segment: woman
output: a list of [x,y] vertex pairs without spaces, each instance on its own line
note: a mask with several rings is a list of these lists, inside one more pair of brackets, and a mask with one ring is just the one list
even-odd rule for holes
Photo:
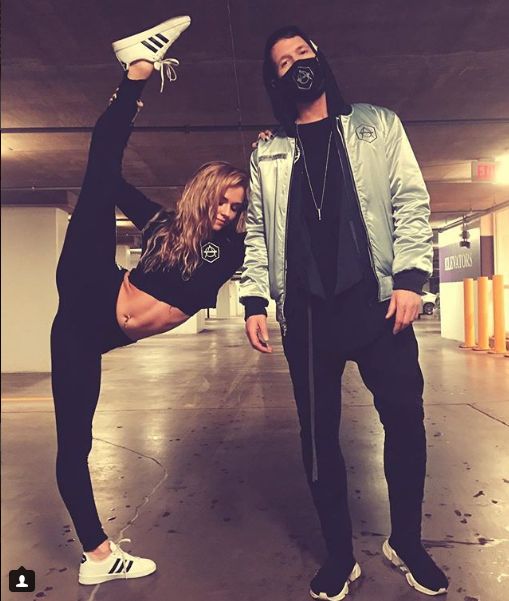
[[[142,103],[139,99],[145,83],[155,69],[164,70],[174,81],[176,60],[163,58],[170,45],[190,23],[189,17],[179,17],[112,45],[127,72],[104,114],[99,119],[93,132],[87,169],[78,202],[70,221],[57,272],[59,307],[52,327],[52,381],[58,436],[57,479],[60,492],[72,518],[84,550],[79,575],[81,584],[96,584],[117,578],[137,578],[154,572],[157,566],[153,561],[129,555],[108,538],[99,520],[94,500],[87,460],[92,444],[92,422],[99,395],[102,353],[175,328],[200,309],[214,305],[218,290],[242,264],[244,255],[243,217],[248,175],[226,163],[216,162],[203,165],[188,182],[174,214],[164,211],[123,179],[121,173],[122,155],[132,130],[132,124]],[[115,265],[115,206],[119,207],[143,233],[143,252],[138,266],[130,272]]]

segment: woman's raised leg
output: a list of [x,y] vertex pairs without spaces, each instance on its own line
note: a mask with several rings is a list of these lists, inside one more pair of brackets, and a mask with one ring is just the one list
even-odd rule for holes
[[84,304],[91,300],[90,295],[100,294],[103,280],[109,282],[116,267],[115,261],[116,245],[116,228],[115,207],[118,197],[118,192],[123,184],[121,169],[123,153],[133,128],[132,124],[139,108],[139,101],[146,79],[131,79],[131,71],[136,75],[142,71],[135,63],[122,81],[110,105],[97,121],[92,135],[87,168],[79,198],[69,224],[57,271],[57,282],[61,300]]

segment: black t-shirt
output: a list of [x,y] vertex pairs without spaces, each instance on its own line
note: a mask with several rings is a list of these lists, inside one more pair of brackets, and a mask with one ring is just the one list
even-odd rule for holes
[[[335,296],[338,273],[345,269],[357,274],[357,266],[348,263],[358,260],[353,252],[345,253],[355,248],[350,229],[351,216],[346,215],[345,192],[341,164],[333,133],[331,143],[321,222],[313,200],[305,170],[302,152],[294,168],[297,172],[296,183],[298,189],[294,190],[290,199],[290,214],[288,246],[288,282],[285,312],[290,327],[294,328],[306,316],[307,306],[310,301],[308,294],[300,294],[302,290],[310,295],[315,316],[320,315],[324,318],[317,321],[316,335],[323,337],[328,327],[339,331],[334,324],[341,324],[341,345],[345,348],[352,348],[357,344],[365,343],[377,335],[384,323],[387,303],[377,303],[378,284],[370,266],[358,272],[358,278],[352,277],[353,285]],[[308,171],[317,204],[320,205],[328,144],[331,127],[330,120],[325,120],[298,126],[298,133],[303,146]],[[313,273],[318,273],[322,283],[325,296],[314,291]],[[302,269],[307,254],[309,248],[317,268]],[[343,256],[338,256],[340,234],[343,238]],[[367,254],[367,240],[362,239],[366,246],[365,250]],[[341,219],[346,220],[341,229]]]
[[[300,218],[309,235],[310,248],[327,298],[333,296],[336,283],[340,210],[342,190],[342,172],[334,137],[331,133],[331,123],[329,118],[312,123],[299,125],[298,131],[304,152],[300,149],[301,174],[300,181],[300,207],[295,208],[300,214]],[[325,187],[320,221],[310,188],[310,182],[313,190],[316,205],[320,206],[324,181]],[[326,179],[324,180],[329,138],[330,142],[329,157]],[[309,181],[306,174],[305,165],[309,174]]]
[[[142,260],[131,272],[129,276],[130,281],[134,286],[160,300],[178,308],[188,315],[192,315],[202,308],[215,307],[219,289],[242,266],[244,259],[244,233],[237,233],[227,229],[213,234],[212,239],[201,243],[201,262],[190,278],[183,279],[181,267],[177,265],[166,269],[160,267],[154,271],[144,271],[142,267]],[[148,226],[143,234],[143,242],[142,251],[145,250],[148,239],[160,228],[168,225],[173,218],[173,214],[168,213],[165,219],[156,221]]]

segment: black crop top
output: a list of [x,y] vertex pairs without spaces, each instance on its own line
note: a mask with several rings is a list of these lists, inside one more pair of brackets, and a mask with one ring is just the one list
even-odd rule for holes
[[[130,272],[129,279],[134,286],[161,301],[178,308],[186,314],[191,316],[201,309],[216,306],[217,295],[220,288],[242,266],[244,259],[244,245],[245,233],[239,234],[226,228],[214,233],[211,239],[201,244],[201,262],[188,280],[184,280],[182,276],[181,267],[177,266],[165,269],[159,268],[154,271],[143,272],[141,263]],[[142,255],[146,248],[148,240],[159,228],[169,224],[174,217],[174,213],[163,213],[163,218],[149,224],[143,232]]]

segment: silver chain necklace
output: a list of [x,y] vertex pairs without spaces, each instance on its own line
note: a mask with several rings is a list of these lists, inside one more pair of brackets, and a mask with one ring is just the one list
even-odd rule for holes
[[318,220],[321,221],[321,217],[324,198],[326,186],[326,180],[329,160],[331,143],[332,135],[332,128],[331,130],[328,143],[326,161],[325,167],[320,205],[317,204],[316,199],[309,174],[305,155],[304,146],[300,137],[298,128],[298,124],[296,124],[297,139],[298,139],[302,152],[304,163],[305,170],[309,186],[314,204],[318,214]]

